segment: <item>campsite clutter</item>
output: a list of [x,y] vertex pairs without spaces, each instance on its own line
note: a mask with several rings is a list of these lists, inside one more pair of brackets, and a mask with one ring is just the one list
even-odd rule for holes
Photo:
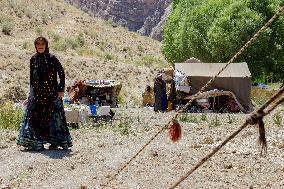
[[155,111],[159,111],[161,112],[174,110],[183,107],[190,99],[195,98],[191,106],[188,107],[188,112],[220,112],[218,113],[227,112],[242,112],[247,113],[251,112],[253,108],[250,97],[252,84],[251,79],[251,75],[247,63],[236,63],[232,64],[225,70],[220,75],[204,93],[195,96],[202,86],[206,83],[223,67],[224,63],[204,63],[194,57],[182,63],[175,63],[174,67],[162,69],[157,75],[154,82],[154,87],[146,86],[145,92],[143,94],[143,106],[153,106]]
[[109,121],[114,117],[114,113],[110,108],[116,108],[118,103],[118,96],[122,86],[119,82],[112,80],[89,80],[85,81],[81,80],[74,81],[72,86],[67,87],[67,93],[63,100],[64,100],[65,111],[67,123],[74,124],[79,127],[81,125],[89,125],[91,120],[94,124],[100,120],[105,121]]

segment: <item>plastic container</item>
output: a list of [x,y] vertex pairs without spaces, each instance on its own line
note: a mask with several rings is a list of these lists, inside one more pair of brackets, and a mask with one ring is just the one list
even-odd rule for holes
[[97,115],[97,106],[94,104],[90,105],[89,105],[91,112],[93,116]]
[[103,116],[110,115],[110,106],[102,106],[100,107],[99,107],[98,111],[98,115]]

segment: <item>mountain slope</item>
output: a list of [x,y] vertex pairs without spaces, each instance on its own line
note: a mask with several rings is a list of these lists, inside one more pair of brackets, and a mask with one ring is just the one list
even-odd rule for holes
[[132,104],[138,102],[141,95],[141,91],[145,86],[147,78],[153,78],[158,68],[166,65],[165,61],[160,51],[161,47],[161,43],[151,39],[126,30],[125,29],[99,19],[94,19],[87,14],[66,3],[62,0],[43,1],[39,2],[35,0],[19,1],[6,0],[0,2],[0,30],[2,31],[12,24],[9,35],[0,32],[0,81],[1,85],[0,98],[15,96],[25,97],[28,91],[29,59],[34,52],[33,40],[40,35],[46,36],[50,42],[51,52],[58,56],[65,69],[67,84],[69,84],[76,79],[115,79],[121,81],[123,85],[121,98]]

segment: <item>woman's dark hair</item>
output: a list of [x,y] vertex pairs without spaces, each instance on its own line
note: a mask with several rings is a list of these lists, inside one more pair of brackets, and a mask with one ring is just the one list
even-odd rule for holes
[[46,38],[42,37],[37,37],[34,42],[35,48],[36,48],[36,44],[40,41],[45,41],[43,42],[47,45],[46,46],[44,53],[49,53],[48,40]]

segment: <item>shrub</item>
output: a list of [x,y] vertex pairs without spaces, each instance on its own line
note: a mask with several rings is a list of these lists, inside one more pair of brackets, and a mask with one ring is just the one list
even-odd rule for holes
[[4,104],[0,104],[0,129],[7,129],[18,130],[22,121],[23,117],[23,110],[19,108],[13,108],[13,103],[10,101],[9,101]]
[[201,121],[207,121],[207,117],[205,113],[204,112],[201,116]]
[[186,113],[187,114],[182,114],[179,119],[179,120],[183,122],[198,123],[198,121],[197,117],[191,114],[190,115]]
[[8,1],[10,8],[14,9],[17,9],[18,5],[16,0],[10,0]]
[[112,54],[108,53],[106,53],[104,58],[107,60],[113,60],[114,58],[114,56]]
[[114,25],[114,23],[112,19],[107,19],[109,20],[105,21],[106,24],[112,26]]
[[80,33],[76,40],[76,42],[80,45],[78,46],[83,47],[85,44],[85,39],[83,33]]
[[137,47],[140,52],[144,52],[145,50],[143,46],[142,45],[138,45]]
[[64,40],[66,41],[65,42],[67,46],[67,49],[69,47],[74,50],[75,49],[78,47],[78,44],[76,40],[69,38]]
[[29,9],[24,9],[23,12],[24,13],[26,17],[31,18],[32,18],[32,11]]
[[37,26],[36,31],[38,35],[42,35],[43,29],[42,27],[38,27]]
[[231,124],[235,122],[237,120],[229,114],[228,115],[228,123]]
[[274,124],[278,126],[281,126],[283,121],[283,118],[280,114],[280,112],[277,112],[273,117]]
[[61,40],[54,42],[53,45],[52,45],[55,50],[60,51],[66,51],[68,49],[68,45],[65,40]]
[[123,120],[121,121],[120,121],[118,125],[114,127],[114,131],[118,132],[122,135],[129,135],[130,123],[132,121],[128,120]]
[[22,49],[27,49],[28,47],[28,42],[24,42],[22,47],[24,48]]
[[144,65],[149,67],[153,67],[151,66],[155,65],[160,67],[164,65],[164,61],[163,61],[159,58],[155,57],[152,55],[144,55],[146,56],[142,56],[142,58],[140,60],[136,61],[136,64],[140,65]]
[[47,24],[48,22],[48,15],[46,13],[42,13],[41,17],[42,23]]
[[54,41],[54,42],[58,42],[60,39],[60,35],[54,32],[50,32],[49,34],[52,38]]
[[106,43],[103,41],[102,41],[98,43],[98,45],[101,51],[104,51],[106,47]]
[[4,20],[3,18],[1,22],[2,28],[2,32],[6,35],[11,35],[12,29],[13,31],[14,23],[13,19],[9,18],[4,18]]
[[83,48],[77,48],[76,51],[80,56],[92,56],[96,55],[96,53],[93,49],[85,48],[81,47]]
[[212,119],[210,124],[209,127],[217,127],[221,125],[220,119],[219,121],[217,114],[213,120]]
[[96,31],[93,31],[89,34],[92,39],[96,39],[97,38],[97,34]]
[[118,103],[121,104],[125,104],[126,103],[126,99],[125,95],[120,94],[118,97]]

